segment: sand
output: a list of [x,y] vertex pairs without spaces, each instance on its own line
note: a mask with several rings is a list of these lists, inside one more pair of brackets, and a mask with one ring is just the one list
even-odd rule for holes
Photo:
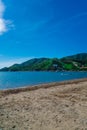
[[81,80],[77,80],[68,82],[58,83],[54,83],[46,85],[42,85],[34,87],[32,88],[34,89],[24,88],[12,90],[8,90],[0,91],[0,130],[87,130],[87,79],[83,79]]

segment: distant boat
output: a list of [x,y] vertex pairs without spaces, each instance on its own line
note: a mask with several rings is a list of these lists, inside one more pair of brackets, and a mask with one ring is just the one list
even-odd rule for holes
[[73,75],[70,73],[61,73],[62,77],[64,75]]
[[61,73],[61,75],[64,75],[64,73]]

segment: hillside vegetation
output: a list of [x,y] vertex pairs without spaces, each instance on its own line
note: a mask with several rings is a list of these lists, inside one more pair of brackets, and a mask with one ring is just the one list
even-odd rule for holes
[[15,64],[9,67],[2,68],[0,71],[61,71],[65,70],[69,71],[73,70],[71,71],[76,71],[87,70],[87,53],[83,53],[75,55],[65,57],[60,59],[56,58],[35,58],[27,61],[21,64]]

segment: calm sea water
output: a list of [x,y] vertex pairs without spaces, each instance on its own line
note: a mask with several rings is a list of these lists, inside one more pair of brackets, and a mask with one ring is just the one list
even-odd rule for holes
[[76,79],[83,78],[87,78],[87,72],[0,72],[0,89],[5,89],[14,88],[26,86],[35,85],[45,83],[54,82],[58,81],[56,82],[67,80]]

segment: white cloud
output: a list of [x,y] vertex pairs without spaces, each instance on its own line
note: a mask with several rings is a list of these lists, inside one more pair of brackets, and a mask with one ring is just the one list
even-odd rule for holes
[[0,18],[0,35],[1,35],[5,32],[7,31],[6,22],[4,19]]
[[12,21],[8,20],[5,20],[4,18],[5,6],[3,2],[1,1],[3,0],[0,0],[0,35],[1,35],[6,32],[10,29],[14,27],[13,26]]

